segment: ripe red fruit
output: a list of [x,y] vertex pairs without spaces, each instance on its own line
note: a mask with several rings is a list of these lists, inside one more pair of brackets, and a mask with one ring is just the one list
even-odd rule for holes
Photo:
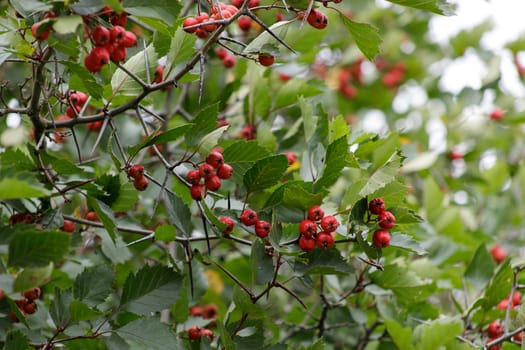
[[503,328],[502,324],[498,321],[494,321],[490,323],[487,330],[488,330],[488,333],[489,337],[494,338],[496,338],[502,335],[503,333]]
[[133,32],[129,31],[125,31],[124,36],[121,42],[121,45],[126,48],[128,48],[136,46],[137,42],[137,38],[135,34]]
[[507,299],[503,299],[505,300],[500,301],[497,306],[497,308],[503,310],[507,309],[509,302],[509,300]]
[[139,191],[143,191],[146,190],[147,187],[149,182],[147,178],[143,176],[143,177],[136,178],[133,183],[135,188]]
[[40,31],[39,29],[41,25],[41,23],[34,23],[31,28],[32,34],[37,40],[45,40],[49,37],[51,29],[51,27],[50,26],[45,29]]
[[328,23],[328,19],[326,15],[322,12],[316,9],[312,9],[307,18],[308,23],[315,28],[319,29],[323,29],[327,27]]
[[191,184],[194,185],[199,184],[201,177],[199,170],[194,169],[189,171],[188,172],[186,176],[187,181]]
[[100,131],[103,125],[103,120],[100,120],[96,121],[87,123],[87,127],[90,131],[95,132],[96,132]]
[[455,160],[463,159],[463,153],[460,152],[456,150],[451,150],[449,154],[450,159]]
[[504,112],[501,108],[497,107],[491,112],[490,117],[491,119],[495,121],[501,121],[504,117]]
[[32,301],[37,299],[40,298],[41,292],[40,288],[39,287],[35,287],[33,288],[32,288],[23,292],[23,296],[29,301]]
[[19,322],[19,320],[15,313],[12,311],[10,311],[9,316],[12,322],[15,323]]
[[518,291],[514,291],[512,299],[512,303],[513,307],[514,307],[521,304],[521,293]]
[[324,216],[324,211],[320,206],[316,205],[313,206],[308,209],[308,218],[313,221],[317,221],[321,220]]
[[231,68],[235,66],[236,62],[236,60],[235,56],[231,55],[227,55],[222,61],[223,65],[227,68]]
[[206,163],[199,165],[199,173],[201,177],[205,178],[205,179],[214,175],[214,167],[211,165],[207,163]]
[[183,23],[183,30],[189,33],[195,33],[197,29],[198,28],[185,28],[188,27],[198,24],[199,22],[196,18],[190,17],[189,17],[185,19]]
[[306,251],[310,251],[314,249],[316,245],[316,240],[313,238],[308,237],[301,235],[301,236],[299,239],[299,246],[301,250]]
[[163,79],[164,66],[160,65],[156,68],[154,75],[154,79],[153,82],[156,83],[160,83],[164,80]]
[[93,30],[92,34],[92,38],[96,46],[105,46],[110,43],[110,30],[104,26],[100,25]]
[[255,232],[257,235],[258,236],[262,238],[266,238],[269,234],[271,230],[271,225],[269,222],[262,220],[260,220],[255,223]]
[[222,216],[224,217],[219,218],[219,221],[227,225],[227,227],[221,232],[225,235],[226,235],[230,234],[233,230],[234,226],[234,222],[232,218],[226,216]]
[[112,45],[111,48],[110,57],[111,61],[116,63],[125,61],[126,60],[127,52],[125,47],[123,46],[118,46]]
[[124,27],[122,26],[117,25],[110,29],[110,37],[111,43],[120,45],[124,39],[126,31]]
[[383,198],[373,198],[369,203],[369,209],[372,214],[376,214],[378,215],[384,212],[386,208],[385,205]]
[[512,338],[515,342],[520,343],[522,342],[523,332],[521,332],[513,336],[513,338]]
[[102,68],[102,64],[99,63],[101,62],[97,62],[92,55],[88,54],[84,59],[84,65],[89,72],[94,73],[99,72]]
[[334,238],[331,233],[323,231],[316,235],[316,243],[318,247],[325,250],[330,248],[333,247],[334,243]]
[[506,260],[508,255],[506,249],[499,245],[500,244],[495,244],[490,250],[491,255],[495,262],[499,264],[500,263]]
[[205,30],[201,28],[197,28],[196,33],[197,37],[202,38],[200,39],[204,39],[208,37],[209,33]]
[[206,188],[204,185],[200,184],[196,184],[191,186],[190,191],[191,196],[194,200],[199,201],[203,199],[206,195]]
[[314,236],[317,232],[317,226],[315,222],[311,220],[302,220],[299,225],[299,231],[302,236],[308,237],[310,238]]
[[23,309],[22,309],[24,313],[29,314],[34,314],[37,310],[37,304],[33,301],[29,301],[24,305]]
[[[75,118],[80,111],[81,111],[81,107],[77,105],[75,105],[73,110],[73,107],[69,106],[66,109],[66,115],[71,118]],[[76,114],[75,112],[76,109]]]
[[74,232],[75,229],[75,225],[73,221],[68,220],[64,220],[63,226],[62,227],[62,231],[67,232]]
[[241,214],[240,219],[241,221],[244,225],[249,226],[255,225],[257,221],[259,221],[257,213],[253,210],[249,209],[245,209]]
[[284,153],[285,154],[287,158],[289,166],[293,164],[297,161],[297,158],[294,152],[288,151]]
[[94,48],[93,48],[89,55],[93,61],[101,65],[102,66],[108,63],[110,59],[110,56],[109,52],[106,47],[96,47]]
[[221,185],[221,180],[218,176],[214,174],[215,175],[209,176],[209,177],[205,179],[205,184],[206,188],[212,191],[216,191],[220,189]]
[[200,327],[196,326],[191,326],[188,330],[188,336],[190,340],[200,340],[202,336],[202,331]]
[[273,65],[275,61],[275,57],[271,55],[265,54],[260,54],[258,57],[258,62],[262,65],[267,67]]
[[256,128],[254,125],[248,124],[246,125],[244,125],[241,131],[241,137],[246,140],[251,140],[255,139],[256,135]]
[[339,224],[337,220],[334,216],[326,216],[321,220],[320,225],[323,230],[327,232],[333,232],[338,228]]
[[189,308],[189,313],[190,315],[195,317],[202,316],[203,310],[203,308],[202,307],[198,305],[195,305]]
[[198,23],[202,23],[207,21],[209,20],[209,16],[206,12],[202,12],[196,16],[195,19],[196,19]]
[[115,26],[125,26],[127,22],[127,18],[128,14],[129,13],[123,12],[119,14],[113,12],[110,17],[110,22]]
[[205,319],[212,319],[216,317],[218,313],[218,307],[214,304],[208,304],[204,306],[202,316]]
[[229,164],[225,163],[224,164],[217,168],[216,174],[222,179],[227,179],[231,178],[233,171],[233,169]]
[[382,249],[380,248],[385,248],[389,246],[391,237],[389,232],[384,230],[376,230],[373,235],[373,245],[377,248]]
[[224,164],[224,158],[221,152],[215,151],[213,151],[206,157],[205,162],[210,165],[214,167],[212,168],[218,168]]
[[220,46],[216,48],[215,53],[218,59],[222,60],[228,55],[228,51],[223,47]]
[[140,164],[135,164],[131,166],[128,171],[128,175],[134,179],[136,179],[140,178],[144,176],[144,166]]
[[209,329],[205,328],[201,330],[201,335],[208,338],[211,342],[214,338],[214,332]]
[[379,214],[378,218],[379,226],[384,229],[390,229],[394,227],[395,225],[396,219],[394,215],[390,212],[386,211],[380,214]]
[[246,16],[240,16],[238,20],[238,25],[240,29],[246,32],[250,30],[252,25],[252,19]]
[[77,91],[69,94],[69,99],[73,105],[79,106],[83,106],[86,102],[88,97],[87,94],[84,93],[79,91]]
[[95,211],[91,211],[86,213],[84,218],[89,221],[99,221],[99,218]]
[[[487,350],[501,350],[502,344],[501,346],[501,342],[500,344],[494,345],[490,347],[487,348]],[[487,339],[486,344],[488,344],[497,339],[499,337],[493,337],[495,338],[491,338]]]

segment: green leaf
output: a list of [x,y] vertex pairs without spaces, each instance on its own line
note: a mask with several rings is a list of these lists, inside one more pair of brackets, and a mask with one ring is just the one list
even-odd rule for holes
[[301,96],[301,98],[310,97],[315,96],[321,93],[321,90],[305,81],[300,79],[292,79],[278,89],[274,96],[275,96],[275,101],[272,107],[274,110],[288,106],[293,105],[298,103],[298,99],[297,96]]
[[413,252],[419,255],[424,255],[428,253],[420,244],[420,243],[414,240],[411,236],[404,234],[399,233],[395,232],[397,233],[392,233],[391,237],[390,246],[394,247]]
[[273,192],[265,205],[266,208],[270,207],[274,207],[281,204],[292,207],[301,209],[305,211],[312,206],[321,204],[326,193],[323,192],[314,194],[311,193],[312,184],[301,181],[292,181],[294,182],[289,182],[282,185]]
[[444,346],[455,342],[457,336],[462,334],[463,330],[463,322],[459,319],[444,318],[442,319],[435,320],[427,324],[423,324],[417,327],[414,332],[415,334],[419,335],[419,339],[417,348],[424,350],[433,350],[442,348]]
[[271,281],[273,277],[274,273],[274,267],[272,258],[266,253],[266,249],[264,244],[259,240],[255,240],[252,246],[251,255],[251,268],[252,272],[253,280],[256,285],[263,285]]
[[34,287],[38,287],[47,283],[51,280],[51,276],[53,272],[54,264],[50,262],[47,266],[43,267],[24,268],[24,270],[17,275],[12,289],[16,292],[22,292],[29,289]]
[[327,150],[323,169],[320,177],[314,182],[314,192],[318,192],[322,189],[331,187],[337,180],[340,176],[342,171],[346,164],[345,161],[349,152],[348,142],[346,136],[343,136],[330,144]]
[[254,141],[246,141],[242,140],[234,143],[224,149],[223,154],[225,160],[233,169],[233,179],[238,183],[240,183],[246,172],[256,161],[269,156],[271,153],[266,149],[260,146]]
[[377,260],[380,256],[380,250],[372,246],[369,242],[364,239],[363,235],[364,234],[360,231],[355,232],[357,242],[361,250],[367,255],[368,259],[375,260]]
[[438,14],[450,16],[454,14],[453,10],[452,5],[448,4],[445,0],[386,0],[392,3],[404,6],[423,10],[433,12]]
[[162,323],[157,318],[149,317],[144,317],[133,321],[120,328],[115,330],[116,333],[128,342],[131,342],[140,345],[144,349],[157,349],[161,350],[170,349],[183,349],[184,347],[181,343],[178,336],[170,330],[170,326]]
[[105,4],[104,1],[100,0],[81,0],[76,3],[71,5],[71,7],[75,12],[76,13],[80,15],[87,15],[92,14],[98,12],[102,9]]
[[63,232],[53,231],[48,231],[33,229],[17,230],[10,240],[9,245],[8,265],[11,266],[23,267],[48,266],[50,262],[60,262],[68,252],[70,245],[71,235]]
[[86,304],[78,300],[73,300],[69,305],[69,311],[71,316],[71,320],[76,321],[92,320],[100,317],[104,314],[92,309]]
[[413,345],[411,344],[412,340],[412,329],[409,327],[404,327],[395,321],[390,319],[385,319],[385,324],[387,331],[396,345],[398,349],[411,350],[415,349]]
[[[128,59],[123,65],[127,70],[134,73],[139,78],[146,83],[146,66],[145,57],[146,55],[150,66],[150,76],[152,76],[156,67],[152,62],[156,62],[158,58],[153,45],[149,45],[144,51],[140,51]],[[132,78],[122,69],[117,69],[113,75],[111,81],[111,91],[118,96],[120,95],[136,97],[143,92],[141,85]]]
[[347,29],[352,36],[356,44],[361,51],[369,60],[373,60],[374,58],[379,52],[382,41],[378,29],[374,27],[369,24],[356,22],[350,19],[342,13],[340,13],[340,17],[344,24]]
[[35,14],[37,12],[49,11],[52,8],[51,5],[40,2],[42,1],[32,0],[14,0],[10,2],[11,6],[21,15],[25,18]]
[[74,34],[77,30],[83,23],[81,16],[73,15],[66,16],[62,16],[57,18],[53,24],[53,28],[57,33],[62,34]]
[[5,341],[4,345],[2,349],[5,350],[25,350],[34,349],[29,345],[29,341],[26,335],[20,330],[10,330],[5,337]]
[[171,129],[166,131],[159,134],[153,133],[147,138],[138,144],[134,146],[128,148],[128,153],[132,158],[142,149],[149,147],[153,145],[162,144],[175,141],[181,137],[191,128],[193,124],[184,124]]
[[[279,49],[278,49],[281,44],[271,35],[267,31],[263,31],[244,48],[243,53],[248,54],[269,53],[275,55],[279,53]],[[270,26],[270,30],[278,37],[282,39],[284,38],[288,29],[288,25],[294,21],[280,21]]]
[[359,193],[360,196],[364,197],[384,187],[391,182],[395,180],[395,178],[399,171],[401,165],[402,159],[399,155],[395,155],[392,159],[387,162],[384,166],[376,170],[370,177]]
[[384,271],[378,271],[373,274],[373,281],[380,287],[384,289],[391,290],[398,298],[399,302],[406,304],[415,302],[418,298],[422,297],[425,290],[425,286],[429,285],[431,282],[427,280],[422,280],[415,272],[411,271],[405,266],[394,264],[384,266]]
[[174,226],[170,225],[161,225],[155,228],[155,240],[159,240],[165,242],[167,242],[174,241],[176,237],[176,230]]
[[27,182],[16,178],[11,178],[5,177],[0,180],[0,200],[10,199],[25,198],[31,198],[44,197],[49,196],[50,192],[39,184]]
[[76,277],[74,284],[74,298],[86,303],[88,306],[93,307],[103,303],[106,299],[113,291],[112,287],[115,277],[112,268],[108,265],[99,265],[97,266],[87,268]]
[[224,325],[224,324],[221,319],[217,319],[216,322],[218,331],[220,336],[220,340],[223,345],[224,345],[225,349],[235,349],[235,345],[232,339],[230,334]]
[[153,312],[168,308],[172,304],[176,303],[182,286],[182,280],[183,276],[167,267],[156,265],[151,267],[146,265],[135,274],[130,274],[126,280],[123,290],[121,300],[121,306],[126,310],[137,314],[148,315]]
[[69,306],[73,300],[72,291],[69,289],[61,291],[61,290],[55,287],[54,293],[54,297],[51,303],[49,310],[52,319],[57,327],[65,327],[70,324],[71,318],[70,310]]
[[484,289],[492,277],[496,265],[493,260],[485,245],[486,244],[481,244],[476,251],[466,270],[464,275],[465,279],[473,284],[476,288],[480,290]]
[[195,51],[194,48],[196,40],[197,39],[195,35],[188,35],[182,28],[182,20],[179,20],[174,24],[178,27],[171,41],[169,50],[166,61],[167,63],[165,68],[166,74],[166,78],[173,78],[178,71],[174,68],[184,62],[188,60],[193,56]]
[[121,185],[120,190],[118,196],[115,201],[111,205],[111,210],[118,213],[121,212],[125,212],[129,210],[132,210],[138,201],[139,197],[139,193],[131,182],[128,182]]
[[288,167],[288,161],[285,155],[276,155],[258,160],[251,168],[246,171],[243,178],[243,182],[248,192],[260,191],[276,184],[282,178]]
[[187,133],[185,133],[186,142],[189,147],[195,147],[201,142],[202,138],[208,134],[216,129],[218,113],[218,104],[212,104],[200,110],[196,117],[191,121],[194,123]]
[[233,301],[238,309],[243,312],[251,315],[249,316],[256,318],[260,318],[265,316],[265,312],[263,308],[259,305],[255,303],[253,303],[251,299],[247,293],[236,284],[233,289]]
[[189,235],[191,231],[191,220],[187,219],[191,217],[191,212],[188,206],[184,202],[181,197],[176,194],[172,192],[166,192],[167,200],[163,203],[165,203],[168,216],[169,222],[177,228],[181,233],[185,235]]
[[333,248],[325,250],[321,249],[316,249],[306,254],[307,262],[303,263],[297,262],[295,265],[295,271],[301,275],[314,274],[346,274],[354,272],[354,268],[347,263],[342,256],[339,250]]
[[168,0],[157,0],[153,2],[149,0],[126,0],[123,4],[127,13],[141,17],[148,17],[160,19],[167,23],[168,25],[172,25],[178,17],[182,6],[180,1]]
[[219,139],[221,138],[224,133],[229,127],[228,125],[215,129],[203,137],[202,138],[197,147],[199,154],[205,158],[218,143]]
[[115,238],[118,232],[116,223],[114,219],[114,215],[110,207],[103,202],[92,197],[88,197],[87,201],[89,206],[95,211],[101,221],[104,225],[104,227],[107,231],[112,240],[115,241]]

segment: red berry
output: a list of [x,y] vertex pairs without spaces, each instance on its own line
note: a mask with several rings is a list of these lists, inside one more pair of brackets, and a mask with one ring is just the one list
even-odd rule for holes
[[246,125],[244,125],[241,131],[241,137],[246,140],[251,140],[255,139],[256,135],[256,128],[254,125],[248,124]]
[[217,168],[216,174],[222,179],[227,179],[231,178],[233,171],[233,169],[229,164],[225,163],[224,164]]
[[217,57],[218,58],[222,60],[228,55],[228,51],[223,47],[220,46],[216,48],[215,53]]
[[224,158],[221,152],[215,151],[213,151],[206,157],[205,162],[210,165],[214,167],[212,168],[218,168],[224,164]]
[[208,338],[211,342],[214,338],[214,332],[209,329],[205,328],[201,330],[201,335]]
[[156,83],[161,83],[163,80],[164,66],[160,65],[156,68],[154,75],[154,79],[153,82]]
[[454,160],[463,159],[463,153],[460,152],[456,150],[452,150],[449,155],[450,159]]
[[314,236],[317,232],[317,226],[315,222],[311,220],[302,220],[299,225],[299,231],[302,236],[308,237],[310,238]]
[[318,247],[325,250],[330,248],[333,247],[334,243],[334,238],[331,233],[323,231],[316,235],[316,243]]
[[301,236],[299,239],[299,246],[301,250],[306,251],[310,251],[314,249],[316,245],[316,240],[312,238],[301,235]]
[[495,121],[501,121],[504,117],[504,112],[501,108],[497,107],[491,112],[490,117],[491,119]]
[[224,217],[219,218],[219,221],[227,225],[227,227],[221,232],[225,235],[226,235],[230,234],[233,230],[234,226],[234,222],[232,218],[226,216],[222,216]]
[[135,188],[139,191],[145,191],[147,187],[149,182],[147,178],[143,176],[143,177],[136,178],[133,183]]
[[190,340],[200,340],[202,336],[202,331],[200,327],[196,326],[191,326],[188,330],[188,336]]
[[124,36],[124,37],[122,40],[121,45],[126,48],[130,48],[136,46],[137,42],[137,38],[135,34],[133,32],[129,31],[125,31]]
[[195,19],[196,19],[198,23],[203,23],[209,20],[209,15],[207,13],[203,12],[202,12],[196,16]]
[[190,191],[191,196],[194,200],[199,201],[203,199],[206,195],[206,188],[204,185],[200,184],[196,184],[191,186]]
[[125,61],[127,56],[127,52],[125,47],[123,46],[117,46],[113,45],[110,54],[110,58],[112,62],[116,63]]
[[286,153],[285,151],[286,158],[287,156],[288,164],[290,165],[294,164],[297,160],[297,159],[296,155],[292,152],[291,151],[287,151]]
[[227,68],[231,68],[235,66],[236,62],[236,60],[235,56],[231,55],[227,55],[222,61],[223,65]]
[[125,26],[127,22],[127,18],[128,14],[125,12],[119,13],[121,14],[113,13],[110,17],[110,22],[115,26]]
[[[80,112],[81,111],[81,107],[77,105],[73,107],[74,109],[70,106],[69,105],[66,109],[66,115],[71,118],[75,118]],[[76,109],[76,114],[75,112]]]
[[503,328],[502,324],[498,321],[494,321],[490,323],[488,327],[488,333],[489,337],[494,338],[496,338],[502,335],[503,333]]
[[84,65],[89,72],[94,73],[99,72],[102,68],[102,64],[99,63],[101,62],[97,62],[92,55],[88,54],[84,59]]
[[195,305],[189,308],[189,313],[190,315],[195,317],[202,316],[203,310],[203,308],[202,307],[198,305]]
[[273,65],[275,61],[275,57],[271,55],[265,54],[260,54],[258,57],[258,62],[262,65],[267,67]]
[[255,223],[255,232],[257,235],[258,236],[262,238],[266,238],[269,234],[271,230],[271,225],[269,222],[261,220],[260,220]]
[[91,211],[86,213],[84,218],[89,221],[99,221],[99,218],[95,211]]
[[394,227],[395,225],[396,219],[394,215],[390,212],[386,211],[380,214],[379,214],[378,218],[379,226],[384,229],[390,229]]
[[218,313],[218,307],[214,304],[208,304],[203,307],[202,317],[205,319],[212,319],[216,317]]
[[104,26],[100,25],[93,30],[92,34],[92,38],[96,46],[105,46],[110,43],[110,30]]
[[89,55],[94,62],[96,62],[102,66],[108,63],[110,59],[110,55],[109,52],[106,47],[96,47],[94,48],[93,48]]
[[319,206],[315,205],[315,206],[310,207],[308,211],[308,218],[313,221],[317,221],[321,220],[324,216],[324,212],[322,208]]
[[73,105],[81,107],[82,106],[86,103],[88,97],[87,94],[84,93],[79,91],[77,91],[69,94],[69,99]]
[[507,251],[503,247],[498,244],[495,244],[490,250],[491,255],[495,262],[499,264],[500,263],[506,260],[508,255],[507,256]]
[[110,39],[111,43],[119,45],[122,43],[125,37],[126,29],[122,26],[117,25],[110,29]]
[[316,9],[312,9],[308,16],[307,20],[309,24],[315,28],[319,29],[323,29],[327,27],[328,23],[328,19],[326,15],[320,11]]
[[326,216],[321,219],[320,225],[323,230],[327,232],[333,232],[338,228],[339,224],[337,220],[334,216]]
[[256,212],[253,210],[249,209],[245,209],[241,214],[240,219],[243,224],[247,226],[250,226],[255,225],[258,220],[258,216]]
[[199,22],[198,20],[192,17],[189,17],[185,19],[183,23],[183,30],[189,33],[195,33],[197,29],[198,28],[185,28],[188,27],[198,24]]
[[503,299],[505,300],[500,301],[497,306],[498,309],[505,310],[507,309],[509,302],[509,300],[507,299]]
[[75,229],[75,225],[73,221],[68,220],[64,220],[63,226],[62,227],[62,231],[67,232],[74,232]]
[[240,16],[238,20],[238,25],[241,30],[246,32],[250,30],[252,25],[252,19],[246,16]]
[[39,287],[36,287],[32,288],[23,292],[23,295],[27,300],[32,301],[40,298],[41,292],[40,288]]
[[369,209],[372,214],[374,214],[378,215],[384,212],[386,208],[385,205],[383,198],[373,198],[369,203]]
[[197,28],[196,33],[197,37],[202,38],[200,39],[204,39],[208,37],[209,33],[205,30],[201,28]]
[[221,185],[221,180],[217,175],[213,175],[205,179],[205,184],[206,188],[212,191],[216,191],[220,189]]
[[513,307],[514,307],[521,304],[521,293],[518,291],[514,291],[512,299],[512,303]]
[[206,163],[199,165],[199,173],[202,178],[206,178],[205,179],[214,175],[214,167],[211,165],[207,163]]
[[194,169],[189,171],[188,172],[186,176],[187,181],[191,184],[194,185],[199,184],[201,177],[199,170]]
[[135,164],[131,166],[128,171],[128,175],[134,179],[136,179],[140,178],[144,176],[144,166],[140,164]]
[[521,343],[522,342],[523,332],[521,332],[513,336],[513,340],[518,343]]
[[33,37],[34,37],[38,40],[45,40],[49,37],[51,29],[51,27],[50,26],[45,29],[40,31],[39,29],[41,25],[41,23],[36,23],[32,25],[31,29]]
[[[502,347],[501,342],[500,344],[494,345],[490,347],[487,348],[487,350],[501,350],[501,345]],[[487,344],[488,344],[497,339],[499,337],[495,337],[493,338],[489,338],[486,343]]]
[[19,320],[15,313],[12,311],[10,311],[9,316],[12,322],[15,323],[19,322]]
[[23,312],[27,314],[34,314],[37,310],[37,305],[34,301],[30,301],[26,303],[23,308]]
[[373,244],[375,247],[380,249],[388,247],[390,245],[390,241],[391,237],[389,232],[384,230],[376,230],[373,235]]
[[95,132],[96,132],[100,131],[103,125],[103,120],[100,120],[96,121],[87,123],[87,127],[90,131]]

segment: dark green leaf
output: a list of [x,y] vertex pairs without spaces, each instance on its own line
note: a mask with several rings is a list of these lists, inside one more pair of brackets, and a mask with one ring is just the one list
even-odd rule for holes
[[295,263],[295,271],[301,275],[312,274],[346,274],[354,272],[354,268],[346,262],[339,251],[339,250],[333,248],[328,250],[316,249],[306,254],[307,262],[305,263]]
[[167,242],[174,241],[176,237],[176,230],[174,226],[168,225],[161,225],[155,228],[155,239],[160,241]]
[[423,10],[433,12],[438,14],[450,16],[454,14],[453,10],[452,5],[448,4],[446,0],[386,0],[392,3],[404,6]]
[[13,286],[14,291],[18,292],[22,292],[29,289],[34,287],[38,287],[50,281],[53,272],[54,264],[50,262],[48,266],[42,267],[24,268],[17,276]]
[[282,178],[288,167],[288,161],[285,155],[275,155],[259,160],[249,169],[246,172],[243,179],[244,184],[248,192],[260,191],[276,184]]
[[96,213],[113,241],[114,241],[118,231],[116,223],[114,219],[114,215],[110,207],[103,202],[91,197],[88,197],[88,204]]
[[10,199],[27,198],[32,198],[43,197],[47,196],[51,193],[40,184],[29,182],[15,178],[9,178],[5,177],[0,180],[0,200]]
[[111,267],[107,265],[96,266],[87,268],[76,277],[74,284],[74,297],[92,307],[96,306],[104,302],[109,295],[113,292],[112,285],[113,285],[115,276]]
[[51,5],[35,0],[13,0],[9,2],[17,12],[25,18],[35,14],[35,13],[40,12],[47,11],[51,9]]
[[345,166],[345,161],[349,152],[349,148],[346,136],[344,136],[331,143],[328,147],[321,176],[314,182],[314,192],[317,192],[324,188],[329,188],[335,183],[340,176],[342,170]]
[[63,232],[38,230],[33,228],[21,231],[16,231],[9,243],[9,250],[8,265],[21,267],[36,266],[46,266],[51,262],[57,262],[63,259],[65,254],[69,251],[71,235]]
[[104,314],[91,308],[86,304],[78,300],[74,300],[70,303],[69,308],[70,312],[71,320],[75,321],[92,320],[100,317]]
[[356,44],[361,51],[368,59],[373,60],[375,56],[379,53],[380,46],[382,42],[378,29],[374,27],[369,24],[356,22],[350,19],[342,13],[340,13],[340,17],[342,20],[345,26],[352,36]]
[[414,240],[411,236],[405,234],[397,233],[397,232],[391,234],[390,246],[414,252],[419,255],[423,255],[428,253],[420,244],[420,243]]
[[128,342],[134,343],[145,349],[157,349],[161,350],[170,349],[182,349],[184,348],[176,334],[170,330],[170,326],[162,323],[157,318],[149,317],[144,317],[131,322],[120,328],[116,329],[116,333]]
[[5,350],[24,350],[33,349],[29,344],[28,337],[19,330],[13,330],[9,331],[5,337],[5,341],[4,345],[2,349]]
[[115,200],[111,205],[111,210],[117,213],[121,212],[125,212],[134,208],[139,199],[139,193],[131,182],[128,182],[121,185],[118,192],[118,196]]
[[127,279],[124,286],[121,299],[121,305],[124,309],[134,313],[148,315],[153,312],[168,308],[172,304],[176,303],[181,290],[183,277],[168,267],[157,265],[151,267],[146,265],[135,274],[130,274]]
[[[147,77],[146,71],[147,67],[146,62],[146,56],[149,66],[150,76],[153,76],[156,65],[151,64],[151,62],[156,62],[158,58],[153,45],[149,45],[146,49],[138,52],[133,56],[127,59],[123,66],[129,71],[133,72],[135,76],[145,81]],[[117,96],[130,96],[135,97],[142,93],[143,89],[141,85],[127,73],[121,69],[117,69],[113,75],[111,81],[111,91]]]
[[87,15],[98,12],[102,9],[105,4],[103,0],[81,0],[76,3],[71,5],[71,7],[75,12],[76,13],[80,15]]
[[167,24],[172,25],[178,17],[182,6],[179,1],[167,0],[157,0],[154,2],[147,0],[127,0],[123,3],[126,11],[131,14],[142,17],[148,17],[160,19],[166,22]]
[[485,245],[486,244],[481,244],[477,249],[465,272],[464,276],[466,280],[473,284],[476,288],[480,290],[484,289],[492,277],[496,265],[493,260]]
[[364,239],[361,231],[356,231],[356,236],[357,242],[361,250],[367,255],[368,259],[374,260],[378,259],[380,255],[380,251],[376,248],[372,246],[369,242]]
[[260,305],[253,303],[249,295],[242,289],[239,286],[235,285],[233,292],[233,301],[238,309],[243,312],[250,314],[250,316],[257,318],[264,317],[265,313],[264,309]]
[[167,198],[165,202],[166,208],[168,215],[169,222],[173,225],[175,225],[182,234],[187,235],[191,232],[191,221],[187,219],[192,216],[189,208],[180,197],[176,194],[172,192],[166,192]]
[[388,332],[391,335],[392,339],[399,349],[413,350],[415,348],[412,344],[412,329],[409,327],[404,327],[395,321],[388,319],[385,321],[385,325]]
[[258,285],[263,285],[271,281],[274,274],[274,270],[273,259],[266,253],[266,249],[264,244],[259,240],[255,240],[252,246],[251,255],[251,267],[253,279],[254,283]]
[[233,169],[233,179],[238,183],[240,183],[246,172],[257,160],[270,156],[271,153],[266,149],[258,145],[256,141],[250,141],[248,142],[243,140],[233,143],[224,150],[223,155],[225,160]]
[[72,290],[68,289],[62,291],[55,287],[54,297],[51,303],[49,310],[51,316],[54,322],[57,327],[64,327],[70,324],[71,318],[70,310],[69,306],[73,300]]
[[192,119],[193,124],[189,131],[185,133],[186,142],[189,147],[194,147],[198,145],[203,137],[209,133],[215,130],[217,125],[218,109],[218,104],[213,104],[202,109],[193,120]]
[[364,197],[375,192],[389,183],[395,180],[395,178],[398,173],[401,166],[402,158],[397,155],[391,159],[383,166],[376,170],[370,177],[359,193],[360,195]]

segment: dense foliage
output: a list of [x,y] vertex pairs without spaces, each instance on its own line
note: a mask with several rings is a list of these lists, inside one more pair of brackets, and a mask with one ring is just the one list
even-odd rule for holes
[[[450,15],[454,8],[440,0],[339,1],[273,0],[248,1],[108,0],[52,1],[0,0],[0,246],[0,341],[4,349],[342,349],[519,349],[525,318],[520,291],[524,287],[522,253],[525,186],[522,102],[501,92],[499,58],[477,44],[489,25],[460,33],[443,47],[428,38],[431,17]],[[475,54],[490,67],[481,89],[465,88],[456,95],[444,91],[439,81],[447,64],[468,52]],[[506,49],[515,57],[516,75],[525,73],[518,56],[525,43],[517,40]]]

